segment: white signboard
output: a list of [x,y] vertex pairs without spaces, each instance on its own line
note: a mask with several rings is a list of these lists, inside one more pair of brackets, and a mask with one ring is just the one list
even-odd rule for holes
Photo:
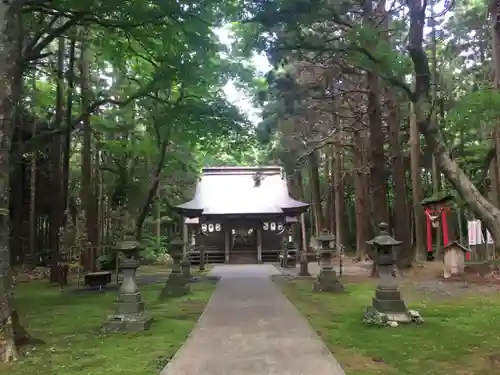
[[471,245],[476,245],[477,243],[477,232],[476,228],[478,220],[471,220],[469,221],[468,222],[468,244]]
[[481,221],[476,219],[477,220],[472,220],[468,221],[468,244],[473,246],[482,244],[484,242],[483,239],[481,224]]
[[493,238],[492,237],[489,231],[487,229],[487,244],[494,244]]

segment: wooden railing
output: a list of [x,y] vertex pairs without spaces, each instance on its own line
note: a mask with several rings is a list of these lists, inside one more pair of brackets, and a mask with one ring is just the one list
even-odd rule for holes
[[[214,246],[205,246],[203,252],[204,256],[205,264],[214,263],[225,263],[225,251],[218,248]],[[196,264],[196,265],[200,264],[200,247],[195,247],[188,250],[188,254],[191,264]]]
[[282,252],[282,250],[278,250],[274,249],[275,250],[267,249],[263,249],[262,252],[262,261],[265,262],[278,262],[279,260],[279,256]]
[[[225,250],[219,248],[215,246],[205,246],[204,248],[205,264],[214,263],[225,263]],[[262,262],[279,262],[279,258],[283,251],[279,249],[262,249]],[[196,246],[188,249],[188,255],[190,260],[192,264],[198,265],[200,262],[200,246]],[[305,253],[310,263],[318,261],[318,253],[311,250]],[[294,251],[298,259],[302,253],[299,251]]]

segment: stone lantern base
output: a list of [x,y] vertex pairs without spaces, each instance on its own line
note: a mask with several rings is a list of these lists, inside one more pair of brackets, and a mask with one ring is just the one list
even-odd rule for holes
[[373,308],[379,312],[387,315],[390,321],[396,321],[400,323],[411,322],[411,318],[408,312],[405,302],[402,300],[400,292],[398,289],[394,288],[387,289],[378,287],[373,298],[372,304]]
[[190,293],[190,287],[189,282],[186,278],[182,273],[171,273],[169,276],[167,281],[160,294],[161,299],[172,297],[181,297]]
[[316,292],[344,292],[344,287],[339,280],[335,271],[332,267],[323,267],[320,272],[314,284],[313,289]]
[[125,294],[119,295],[115,303],[116,313],[108,315],[107,319],[103,324],[103,330],[107,332],[137,332],[146,330],[150,328],[152,321],[152,317],[144,308],[144,303],[139,292],[133,294]]
[[308,259],[305,253],[303,251],[300,253],[300,257],[299,259],[300,263],[300,267],[298,275],[300,277],[310,277],[311,275],[308,270]]
[[182,260],[180,266],[181,264],[181,270],[182,274],[186,280],[188,282],[192,281],[191,270],[191,264],[188,257],[186,255]]
[[422,324],[424,320],[418,312],[414,310],[408,310],[397,288],[385,288],[379,286],[376,290],[376,292],[372,302],[372,306],[368,307],[363,316],[363,323],[369,325],[396,327],[400,324],[414,323],[418,325]]

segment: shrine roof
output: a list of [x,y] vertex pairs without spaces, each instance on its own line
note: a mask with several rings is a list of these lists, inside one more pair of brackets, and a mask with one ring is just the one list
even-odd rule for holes
[[201,178],[197,184],[194,198],[186,203],[174,207],[186,217],[195,217],[215,215],[275,215],[296,216],[308,210],[309,204],[295,200],[289,196],[285,174],[280,166],[269,166],[267,167],[225,167],[203,168]]

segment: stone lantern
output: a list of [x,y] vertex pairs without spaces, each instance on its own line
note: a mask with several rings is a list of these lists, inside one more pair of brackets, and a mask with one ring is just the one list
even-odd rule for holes
[[132,332],[146,330],[151,326],[152,319],[149,313],[145,310],[144,305],[136,280],[136,272],[139,265],[139,252],[142,247],[140,243],[134,240],[126,240],[117,242],[113,250],[124,255],[120,262],[120,267],[123,272],[123,279],[118,296],[115,302],[116,313],[109,315],[106,322],[102,325],[105,331],[117,331]]
[[366,243],[374,248],[376,255],[375,259],[379,272],[379,276],[380,280],[375,293],[372,303],[372,312],[384,314],[390,322],[404,323],[413,321],[404,302],[401,297],[393,272],[393,268],[395,264],[394,250],[394,246],[398,246],[403,243],[395,239],[389,235],[387,223],[379,223],[379,235]]
[[331,234],[326,230],[322,230],[321,234],[315,238],[319,245],[319,253],[321,269],[314,286],[314,291],[329,292],[340,292],[344,290],[343,286],[338,279],[335,271],[331,263],[333,250],[335,247],[335,236]]
[[172,259],[172,268],[171,273],[168,278],[165,285],[160,294],[160,298],[176,297],[183,296],[189,293],[190,290],[188,281],[182,272],[181,263],[183,255],[183,249],[184,243],[182,239],[175,237],[169,244],[169,252]]
[[280,256],[280,267],[285,268],[291,267],[295,267],[296,263],[297,251],[295,243],[294,243],[291,235],[283,236],[282,245],[283,250]]

